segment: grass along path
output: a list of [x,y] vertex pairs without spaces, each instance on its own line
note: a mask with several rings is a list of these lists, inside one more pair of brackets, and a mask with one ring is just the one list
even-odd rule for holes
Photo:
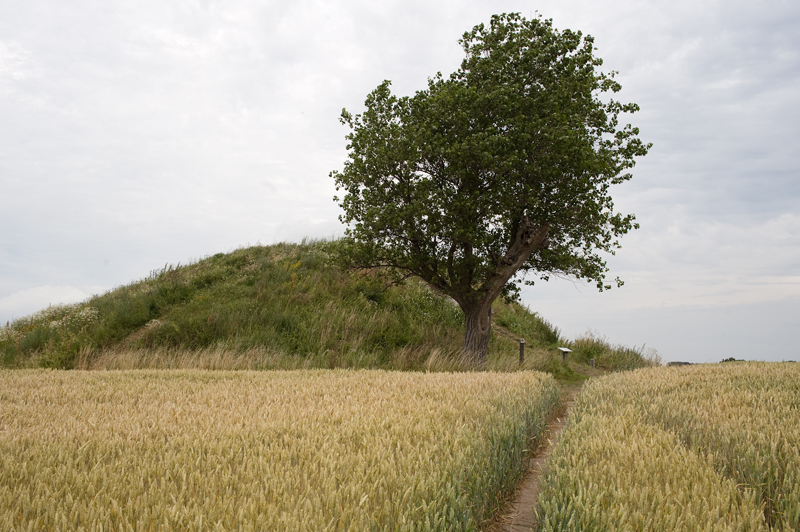
[[506,514],[499,518],[496,525],[491,528],[491,532],[523,532],[536,531],[538,523],[535,514],[543,467],[551,453],[554,445],[558,441],[561,431],[566,425],[568,417],[576,403],[582,384],[562,385],[561,407],[554,414],[551,418],[539,448],[530,460],[528,474],[519,487],[513,501],[510,505]]

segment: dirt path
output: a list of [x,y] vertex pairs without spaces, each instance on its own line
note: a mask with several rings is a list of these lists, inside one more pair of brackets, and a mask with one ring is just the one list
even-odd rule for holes
[[557,442],[561,431],[565,425],[569,413],[575,405],[580,389],[580,385],[562,387],[562,404],[556,415],[551,418],[542,444],[533,457],[531,458],[528,475],[519,487],[515,497],[506,514],[497,521],[496,525],[490,529],[494,532],[524,532],[535,531],[537,524],[534,517],[534,510],[538,496],[541,471],[552,450],[553,445]]

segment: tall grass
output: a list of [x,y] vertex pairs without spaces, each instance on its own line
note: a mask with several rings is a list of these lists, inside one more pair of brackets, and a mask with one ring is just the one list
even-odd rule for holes
[[[639,370],[592,380],[584,388],[571,420],[580,436],[574,436],[591,452],[607,452],[607,464],[625,478],[621,492],[641,493],[641,482],[666,483],[674,488],[671,500],[680,504],[700,486],[719,484],[719,501],[738,500],[736,508],[751,506],[758,509],[761,520],[774,530],[800,531],[800,369],[796,364],[778,363],[736,363]],[[579,492],[591,484],[612,510],[633,513],[643,511],[638,502],[626,499],[622,501],[604,491],[606,481],[585,472],[576,457],[577,443],[566,444],[554,453],[550,493],[563,492],[562,479]],[[629,439],[629,435],[644,431],[667,434],[677,454],[696,456],[668,461],[657,471],[645,468],[648,473],[637,481],[638,469],[621,454],[608,450],[618,443],[624,448],[636,448],[639,455],[648,456],[653,452],[651,440]],[[687,460],[698,461],[722,480],[701,481],[695,478],[696,469],[682,465]],[[612,434],[611,420],[625,418],[628,426],[619,437]],[[730,483],[741,490],[741,499],[732,499],[722,494]],[[565,501],[546,511],[564,516]],[[590,431],[586,419],[593,419]]]
[[525,471],[529,439],[541,434],[550,413],[558,402],[559,391],[552,378],[538,372],[432,374],[376,371],[208,372],[204,371],[62,372],[35,370],[0,372],[0,530],[163,530],[232,530],[341,531],[355,530],[438,531],[474,530],[491,517]]
[[706,458],[683,447],[676,435],[652,425],[642,424],[632,411],[621,408],[612,416],[583,411],[581,416],[565,430],[549,463],[542,490],[539,495],[541,524],[538,529],[542,532],[600,530],[632,531],[766,531],[763,516],[752,492],[743,494],[738,491],[735,481],[722,477]]
[[562,342],[572,350],[570,357],[577,362],[587,364],[593,359],[597,367],[617,371],[630,370],[661,365],[662,361],[657,351],[653,349],[646,350],[644,346],[638,348],[612,344],[605,338],[590,331],[572,341]]

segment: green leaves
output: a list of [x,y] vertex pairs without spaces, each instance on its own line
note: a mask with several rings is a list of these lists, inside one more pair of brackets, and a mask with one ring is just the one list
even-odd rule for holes
[[347,136],[349,156],[342,171],[331,172],[338,190],[344,190],[341,221],[349,226],[347,234],[353,241],[354,262],[369,266],[385,266],[413,273],[454,298],[459,304],[491,302],[500,292],[514,293],[517,273],[533,272],[545,279],[551,272],[588,279],[604,290],[605,262],[598,253],[619,248],[618,238],[635,227],[634,216],[615,213],[608,188],[630,179],[635,157],[644,156],[650,147],[638,138],[638,129],[628,125],[618,128],[620,114],[638,111],[638,105],[600,100],[601,94],[621,90],[612,73],[599,72],[602,60],[594,55],[593,39],[578,32],[554,30],[551,21],[540,17],[528,20],[515,13],[493,16],[488,27],[479,23],[459,41],[466,55],[459,69],[447,78],[439,74],[430,79],[427,88],[408,98],[393,95],[386,80],[367,96],[365,113],[352,115],[343,109],[341,121],[352,129]]

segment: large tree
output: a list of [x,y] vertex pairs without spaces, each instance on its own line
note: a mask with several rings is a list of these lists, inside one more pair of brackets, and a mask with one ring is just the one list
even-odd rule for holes
[[386,80],[367,96],[364,113],[353,115],[343,109],[341,119],[352,131],[347,135],[349,156],[342,170],[330,173],[343,195],[335,199],[345,211],[340,218],[347,226],[346,253],[354,265],[367,268],[383,267],[419,277],[456,301],[466,315],[462,364],[480,369],[485,364],[491,328],[490,308],[497,296],[518,294],[520,282],[532,283],[527,272],[546,280],[552,273],[593,281],[600,290],[611,288],[604,279],[608,269],[599,252],[614,253],[619,237],[637,226],[632,215],[616,214],[608,188],[630,179],[635,156],[644,156],[650,148],[638,138],[638,128],[618,125],[619,114],[637,111],[638,105],[621,103],[603,94],[621,90],[612,73],[598,71],[603,61],[594,55],[593,39],[578,32],[556,30],[546,18],[525,19],[518,14],[494,15],[488,28],[481,23],[459,41],[466,55],[459,69],[447,78],[439,74],[429,80],[427,88],[408,98],[393,95]]

